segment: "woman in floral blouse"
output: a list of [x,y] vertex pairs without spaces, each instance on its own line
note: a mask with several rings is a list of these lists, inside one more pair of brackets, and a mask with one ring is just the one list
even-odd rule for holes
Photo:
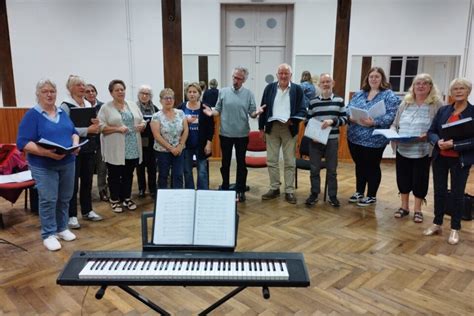
[[188,126],[186,118],[183,111],[174,108],[174,90],[165,87],[160,93],[160,102],[163,106],[162,110],[154,114],[150,125],[155,140],[154,149],[156,153],[158,169],[158,188],[166,188],[169,174],[171,167],[172,185],[173,188],[183,188],[183,177],[184,157],[183,153],[188,135]]

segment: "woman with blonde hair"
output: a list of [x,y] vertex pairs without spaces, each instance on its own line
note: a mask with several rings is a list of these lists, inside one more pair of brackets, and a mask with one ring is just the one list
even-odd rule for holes
[[413,219],[415,223],[423,223],[423,214],[421,210],[421,205],[427,194],[429,183],[429,171],[431,160],[431,152],[432,148],[427,140],[427,132],[440,106],[442,105],[439,92],[430,75],[424,74],[419,74],[415,77],[409,90],[398,110],[391,128],[397,132],[402,136],[411,137],[416,136],[417,138],[409,142],[391,142],[396,152],[396,175],[398,188],[401,196],[401,206],[394,214],[394,218],[402,218],[410,214],[409,201],[409,195],[411,191],[415,198]]
[[[434,118],[428,133],[429,142],[434,146],[432,163],[433,173],[434,199],[434,216],[433,225],[426,229],[423,234],[427,236],[441,233],[444,216],[448,199],[452,199],[451,218],[451,231],[448,239],[448,243],[454,245],[458,243],[460,239],[459,232],[461,228],[461,219],[464,209],[464,194],[467,181],[469,176],[471,165],[474,164],[474,137],[467,135],[456,140],[450,139],[444,139],[442,135],[442,124],[450,123],[469,118],[474,119],[474,106],[468,102],[468,98],[472,90],[472,84],[469,80],[462,78],[456,78],[451,83],[449,88],[450,94],[454,101],[452,104],[441,107]],[[448,174],[450,174],[450,187],[451,193],[449,197],[447,192]]]

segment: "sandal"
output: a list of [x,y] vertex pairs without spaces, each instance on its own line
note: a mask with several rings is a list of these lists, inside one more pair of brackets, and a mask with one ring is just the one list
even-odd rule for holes
[[397,218],[402,218],[408,215],[409,215],[409,211],[402,208],[400,208],[394,213],[394,217]]
[[416,211],[418,212],[414,212],[413,221],[416,223],[422,223],[423,221],[423,213],[420,211]]

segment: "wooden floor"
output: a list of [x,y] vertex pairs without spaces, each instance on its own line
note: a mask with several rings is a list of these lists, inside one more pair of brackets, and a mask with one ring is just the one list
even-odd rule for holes
[[[239,204],[240,224],[238,239],[238,251],[294,251],[304,253],[311,280],[310,288],[272,288],[270,300],[264,300],[258,288],[247,289],[216,310],[212,315],[352,315],[357,314],[380,315],[474,315],[474,259],[473,222],[462,222],[461,244],[453,247],[446,242],[449,230],[449,217],[444,226],[445,231],[442,236],[424,237],[421,232],[432,222],[432,190],[430,189],[424,224],[415,224],[410,217],[399,220],[393,218],[393,213],[399,206],[393,163],[383,163],[383,177],[376,206],[363,209],[347,203],[347,198],[355,191],[353,164],[341,162],[339,170],[339,197],[343,205],[336,209],[320,201],[315,208],[305,208],[304,201],[309,192],[308,174],[300,171],[299,186],[296,193],[299,202],[296,206],[285,203],[283,199],[262,202],[260,196],[267,191],[268,179],[266,169],[253,169],[249,171],[248,183],[251,187],[246,203]],[[106,220],[95,223],[81,221],[82,228],[75,231],[79,239],[69,243],[63,242],[63,249],[53,254],[44,248],[40,239],[38,217],[23,210],[21,197],[11,212],[11,204],[1,201],[0,208],[4,214],[6,229],[0,231],[0,237],[26,248],[26,252],[7,244],[0,244],[0,315],[151,315],[155,313],[119,289],[110,287],[101,301],[94,298],[97,287],[62,287],[55,284],[57,276],[74,250],[141,250],[140,212],[153,210],[152,199],[136,199],[139,206],[138,211],[119,214],[112,213],[107,203],[95,201],[93,206]],[[194,315],[231,290],[230,288],[203,287],[134,287],[174,315]],[[216,188],[220,182],[219,162],[211,162],[211,187]],[[468,192],[474,193],[474,176],[472,172],[468,185]]]

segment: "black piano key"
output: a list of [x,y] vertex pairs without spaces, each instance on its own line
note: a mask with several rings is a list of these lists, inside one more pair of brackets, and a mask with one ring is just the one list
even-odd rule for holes
[[279,263],[280,271],[284,271],[283,264],[281,260],[279,260],[278,263]]

